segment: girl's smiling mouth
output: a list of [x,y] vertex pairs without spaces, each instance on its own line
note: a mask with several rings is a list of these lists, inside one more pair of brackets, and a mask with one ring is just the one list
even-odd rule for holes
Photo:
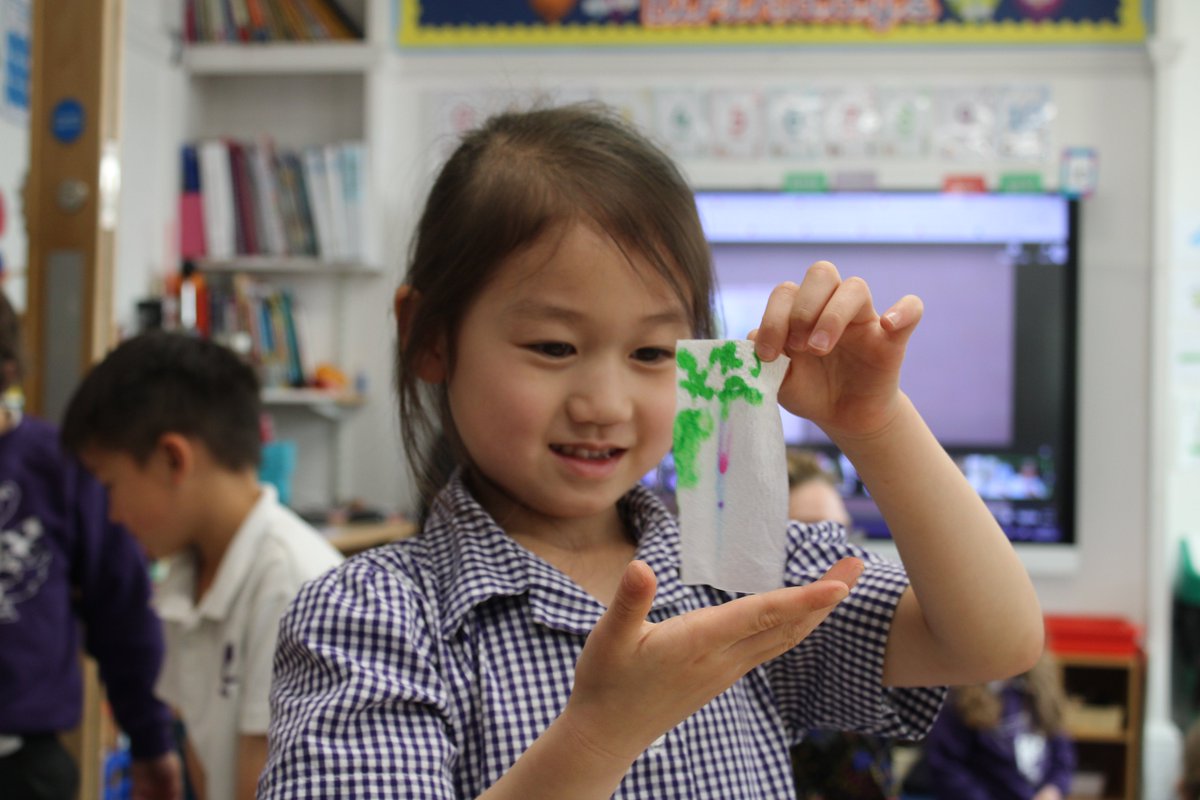
[[575,445],[553,444],[549,448],[558,455],[571,459],[598,462],[602,462],[614,459],[624,453],[626,449],[620,448]]

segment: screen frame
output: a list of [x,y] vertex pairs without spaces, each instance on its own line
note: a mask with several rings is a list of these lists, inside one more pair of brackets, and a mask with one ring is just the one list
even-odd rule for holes
[[[1067,541],[1051,543],[1010,540],[1028,570],[1034,575],[1067,575],[1077,573],[1080,564],[1078,519],[1079,489],[1078,427],[1079,423],[1079,345],[1081,258],[1080,202],[1077,198],[1048,192],[1043,195],[1059,197],[1064,201],[1066,210],[1066,258],[1062,266],[1066,273],[1062,311],[1063,363],[1064,380],[1058,410],[1063,428],[1060,434],[1063,451],[1060,460],[1063,466],[1056,478],[1060,482],[1056,490],[1066,501],[1058,507],[1060,525]],[[760,195],[781,196],[793,194],[779,189],[759,188],[725,188],[705,186],[693,188],[698,207],[702,195]],[[949,194],[935,189],[894,189],[884,190],[826,192],[821,195],[917,195],[926,197]],[[893,559],[900,557],[892,539],[864,538],[859,543],[868,550]],[[715,308],[721,286],[714,282],[713,304]],[[887,240],[872,240],[867,244],[887,246]],[[818,240],[805,240],[805,246],[826,244]],[[725,242],[714,243],[706,231],[710,249]],[[841,238],[828,244],[854,244]],[[988,196],[1002,196],[997,192],[984,192]]]

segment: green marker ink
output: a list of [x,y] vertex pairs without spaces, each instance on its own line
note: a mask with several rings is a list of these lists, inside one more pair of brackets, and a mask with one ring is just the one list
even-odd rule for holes
[[699,482],[698,458],[702,444],[712,433],[714,425],[711,414],[703,409],[685,409],[676,415],[673,432],[673,445],[678,486],[682,488],[695,488]]

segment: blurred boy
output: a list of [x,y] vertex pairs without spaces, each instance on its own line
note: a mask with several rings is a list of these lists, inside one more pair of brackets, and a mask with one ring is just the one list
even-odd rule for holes
[[202,795],[214,800],[252,798],[266,756],[272,662],[279,618],[302,584],[340,562],[341,557],[318,533],[278,502],[274,487],[258,483],[260,405],[258,381],[252,369],[229,350],[214,343],[179,334],[155,332],[124,341],[87,375],[68,405],[63,424],[63,442],[91,468],[108,491],[112,518],[126,525],[152,558],[166,559],[167,573],[157,590],[155,604],[165,624],[167,655],[158,693],[181,713],[190,745],[187,771]]
[[[0,798],[74,800],[79,770],[58,739],[58,733],[78,725],[83,710],[79,653],[80,622],[86,649],[97,660],[107,696],[117,721],[130,740],[135,798],[180,798],[180,767],[172,747],[169,710],[152,694],[164,655],[161,625],[149,605],[150,585],[146,562],[126,530],[107,523],[104,492],[76,460],[62,453],[54,426],[21,413],[20,404],[0,402]],[[19,319],[5,296],[0,292],[0,396],[16,390],[21,378]]]

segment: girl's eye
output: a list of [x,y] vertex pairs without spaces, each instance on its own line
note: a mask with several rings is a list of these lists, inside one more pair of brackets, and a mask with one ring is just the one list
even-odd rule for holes
[[658,363],[665,360],[673,360],[674,356],[674,352],[666,348],[652,347],[645,347],[634,350],[633,358],[638,361],[645,363]]
[[545,356],[552,358],[564,358],[574,354],[575,351],[572,345],[561,342],[545,342],[533,344],[529,346],[533,351]]

